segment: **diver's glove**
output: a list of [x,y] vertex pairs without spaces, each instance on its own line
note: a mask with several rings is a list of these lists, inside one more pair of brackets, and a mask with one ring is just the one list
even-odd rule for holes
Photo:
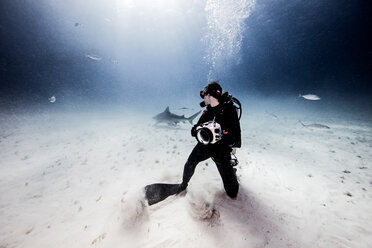
[[196,136],[197,132],[196,130],[197,126],[198,125],[194,125],[191,130],[191,136],[194,137]]
[[222,144],[229,147],[233,147],[234,146],[234,142],[232,138],[226,135],[224,135],[221,137],[221,141],[220,139],[219,144]]

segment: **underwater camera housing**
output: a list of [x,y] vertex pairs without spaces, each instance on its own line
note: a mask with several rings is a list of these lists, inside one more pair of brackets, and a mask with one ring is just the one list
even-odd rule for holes
[[220,140],[221,140],[222,132],[221,125],[213,120],[202,124],[197,127],[196,128],[196,137],[197,141],[205,145],[212,144],[214,144]]

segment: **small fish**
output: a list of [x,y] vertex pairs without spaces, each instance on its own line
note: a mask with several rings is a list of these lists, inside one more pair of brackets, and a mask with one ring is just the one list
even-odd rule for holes
[[88,54],[84,55],[88,58],[89,58],[96,61],[100,61],[102,58],[96,55],[90,54]]
[[303,95],[299,94],[299,97],[303,97],[304,99],[311,100],[319,100],[322,99],[318,96],[313,94],[309,94]]
[[330,129],[330,127],[322,124],[316,123],[310,124],[306,124],[302,123],[299,119],[299,121],[302,125],[303,126],[308,128],[323,129]]
[[56,97],[54,96],[51,97],[47,99],[52,103],[54,103],[56,101]]

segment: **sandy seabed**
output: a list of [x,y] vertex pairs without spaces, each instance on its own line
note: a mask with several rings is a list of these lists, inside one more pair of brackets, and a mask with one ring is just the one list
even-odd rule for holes
[[[173,128],[162,124],[154,128],[151,114],[85,112],[73,113],[1,114],[0,153],[0,248],[37,247],[265,247],[297,247],[302,248],[325,247],[340,247],[367,248],[372,247],[372,123],[356,118],[346,118],[341,115],[312,116],[306,113],[274,113],[263,109],[259,111],[244,113],[241,123],[243,148],[237,150],[240,191],[237,199],[233,200],[226,196],[217,170],[212,160],[207,160],[199,164],[186,194],[170,197],[158,204],[148,207],[143,194],[143,186],[157,182],[179,183],[182,176],[183,166],[196,141],[190,134],[191,126],[188,122]],[[301,126],[299,119],[306,123],[322,123],[331,129],[319,129]]]

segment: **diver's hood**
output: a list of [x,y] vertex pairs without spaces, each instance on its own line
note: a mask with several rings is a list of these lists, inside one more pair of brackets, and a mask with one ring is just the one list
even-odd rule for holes
[[[242,113],[242,106],[239,100],[231,95],[227,92],[227,91],[223,93],[219,99],[219,102],[222,104],[232,104],[235,108],[238,113],[238,119],[240,120]],[[204,101],[203,101],[199,103],[201,107],[206,107],[206,105]]]

